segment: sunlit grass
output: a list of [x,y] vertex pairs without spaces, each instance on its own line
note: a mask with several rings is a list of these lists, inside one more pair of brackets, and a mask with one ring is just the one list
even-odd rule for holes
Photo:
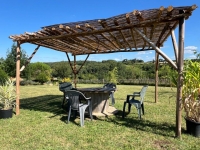
[[[108,150],[117,149],[182,149],[200,149],[199,139],[185,133],[185,123],[183,118],[182,123],[182,140],[174,138],[175,132],[175,101],[176,89],[172,89],[169,87],[158,87],[159,93],[158,101],[156,104],[155,101],[154,86],[148,86],[144,104],[145,110],[145,115],[139,121],[136,109],[132,107],[131,113],[127,115],[123,120],[121,116],[123,105],[126,98],[126,95],[140,90],[143,86],[121,85],[117,85],[117,90],[115,94],[116,103],[115,106],[119,111],[115,116],[101,117],[95,117],[93,121],[86,118],[84,127],[80,127],[80,123],[78,117],[75,121],[71,120],[69,124],[66,124],[67,118],[67,114],[61,107],[62,97],[63,99],[63,93],[59,91],[58,86],[40,85],[42,86],[24,86],[20,87],[21,93],[20,97],[21,103],[20,115],[14,115],[12,119],[0,120],[0,146],[2,150],[43,149],[110,149]],[[104,85],[87,85],[81,84],[77,87],[100,87]]]

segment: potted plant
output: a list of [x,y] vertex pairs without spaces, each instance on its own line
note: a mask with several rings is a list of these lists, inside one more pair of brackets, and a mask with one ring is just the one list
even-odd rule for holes
[[14,105],[15,107],[16,94],[14,84],[12,80],[9,79],[7,80],[1,85],[0,86],[0,119],[5,118],[10,118],[12,117],[13,109]]
[[183,76],[183,80],[182,99],[182,108],[183,108],[185,112],[186,128],[187,133],[188,133],[196,137],[200,137],[200,63],[198,62],[193,62],[190,60],[188,61],[187,61],[184,67]]

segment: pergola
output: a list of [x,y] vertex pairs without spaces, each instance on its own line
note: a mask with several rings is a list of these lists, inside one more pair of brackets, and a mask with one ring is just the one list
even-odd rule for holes
[[[114,53],[119,52],[131,52],[152,50],[156,50],[155,61],[156,66],[155,83],[155,103],[158,98],[157,94],[158,80],[158,59],[160,54],[179,74],[178,78],[176,112],[176,137],[180,137],[181,133],[181,114],[182,82],[182,78],[181,74],[183,69],[184,39],[184,23],[192,14],[192,12],[197,8],[196,4],[191,6],[177,7],[170,6],[166,8],[162,6],[158,9],[138,10],[104,19],[91,20],[69,23],[64,23],[42,27],[42,29],[36,32],[25,32],[24,34],[16,35],[11,35],[10,38],[17,42],[16,81],[16,90],[17,94],[16,103],[16,114],[19,115],[19,97],[20,73],[30,61],[39,48],[41,46],[66,53],[68,59],[74,75],[74,81],[76,87],[76,76],[83,65],[79,69],[76,68],[76,56],[79,55],[88,55],[87,56],[83,64],[88,58],[90,54]],[[28,43],[38,45],[24,67],[20,69],[20,45],[24,43]],[[169,36],[171,36],[174,49],[175,58],[175,62],[173,61],[160,49]],[[174,31],[179,26],[178,44],[177,44]],[[74,64],[72,64],[69,57],[70,52],[74,57]]]

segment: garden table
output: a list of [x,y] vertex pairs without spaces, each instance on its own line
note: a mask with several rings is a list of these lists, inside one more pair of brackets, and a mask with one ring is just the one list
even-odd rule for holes
[[92,114],[98,116],[112,115],[117,112],[117,109],[114,107],[109,105],[109,103],[110,93],[116,90],[115,88],[111,88],[109,87],[105,88],[99,87],[101,88],[96,88],[97,87],[93,88],[78,88],[77,90],[81,92],[87,97],[91,97],[92,101],[91,100],[92,106]]

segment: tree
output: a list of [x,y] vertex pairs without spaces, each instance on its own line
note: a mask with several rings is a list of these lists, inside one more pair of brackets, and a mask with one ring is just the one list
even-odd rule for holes
[[110,82],[116,84],[118,83],[118,71],[116,66],[112,71],[109,71],[108,76],[108,82]]
[[32,80],[35,80],[41,83],[46,83],[44,82],[50,81],[51,77],[52,70],[50,66],[44,63],[38,62],[36,63],[31,63],[29,67],[30,67],[30,72]]
[[52,76],[54,77],[58,77],[62,78],[62,79],[66,77],[70,77],[70,76],[72,73],[72,71],[69,65],[70,64],[64,61],[60,61],[62,62],[58,62],[49,64],[51,66],[52,72]]
[[[15,77],[16,73],[16,49],[17,47],[15,43],[14,42],[11,48],[12,49],[7,51],[7,55],[5,61],[4,60],[5,65],[4,68],[5,66],[5,71],[9,76],[14,77]],[[28,56],[27,56],[25,51],[23,50],[21,50],[20,53],[20,67],[24,65],[28,58]],[[21,73],[22,78],[25,74],[25,71],[24,71],[22,72]]]

